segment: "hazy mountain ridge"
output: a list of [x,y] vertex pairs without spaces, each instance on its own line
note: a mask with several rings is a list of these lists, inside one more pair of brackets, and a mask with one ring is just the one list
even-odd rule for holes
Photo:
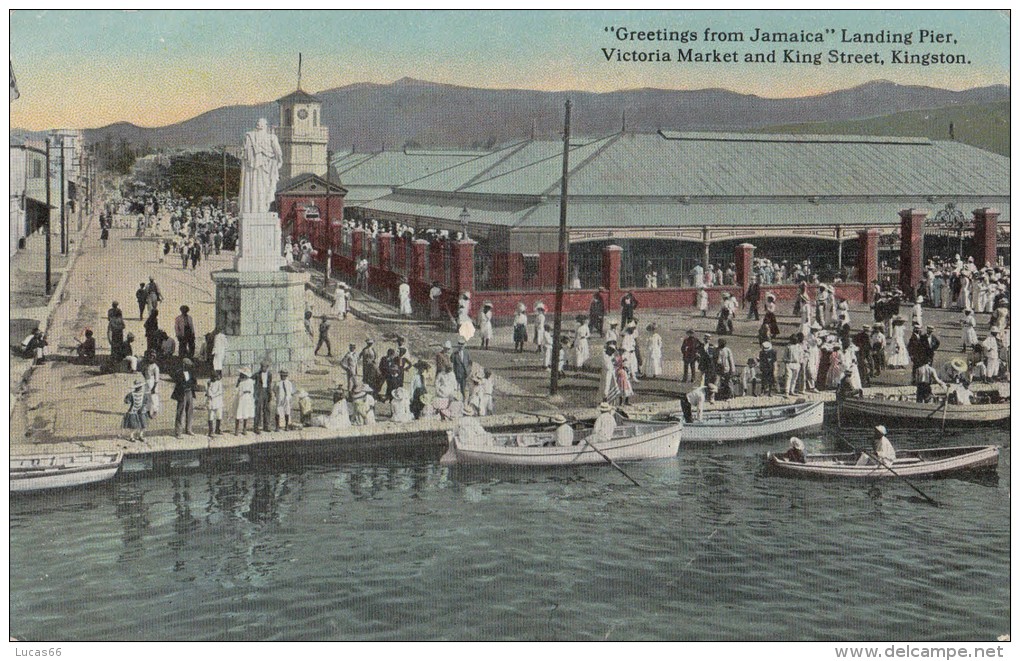
[[[404,78],[389,84],[357,83],[316,93],[323,103],[323,123],[330,128],[330,148],[369,151],[400,148],[410,141],[424,147],[470,147],[529,137],[556,138],[560,132],[564,99],[573,100],[572,127],[574,134],[596,136],[620,131],[625,117],[628,131],[683,130],[745,130],[777,125],[858,120],[907,111],[972,105],[1009,100],[1009,87],[1000,85],[956,91],[920,86],[908,86],[880,80],[820,95],[789,98],[768,98],[721,89],[681,90],[643,88],[601,93],[577,91],[546,92],[533,90],[475,88]],[[273,102],[249,106],[225,106],[173,125],[149,129],[124,122],[85,131],[88,143],[103,140],[106,136],[155,147],[198,147],[225,144],[236,145],[260,116],[278,124],[278,106]]]

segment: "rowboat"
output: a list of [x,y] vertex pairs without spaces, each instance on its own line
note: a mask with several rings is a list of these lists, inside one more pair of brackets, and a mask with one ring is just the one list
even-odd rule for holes
[[703,412],[701,420],[684,424],[682,445],[751,441],[781,435],[786,435],[809,428],[822,426],[824,416],[824,402],[803,402],[787,405]]
[[596,444],[602,455],[586,442],[585,438],[591,434],[591,430],[580,430],[575,437],[575,446],[555,446],[553,431],[535,431],[515,433],[491,433],[460,429],[448,432],[448,449],[441,459],[441,464],[479,464],[517,466],[542,466],[604,464],[607,457],[618,462],[675,457],[679,447],[682,425],[677,423],[625,422],[617,426],[612,439]]
[[860,453],[811,454],[805,457],[805,463],[795,462],[771,453],[767,455],[767,466],[773,474],[793,477],[830,478],[850,478],[865,479],[907,477],[942,477],[965,473],[996,472],[1000,448],[996,446],[965,446],[963,447],[935,448],[911,450],[897,450],[897,458],[891,465],[892,471],[875,463],[873,459],[862,459]]
[[112,478],[120,468],[124,454],[117,452],[71,452],[69,453],[21,455],[10,457],[10,491],[17,493],[79,486],[99,482]]
[[1008,421],[1010,417],[1010,400],[1006,399],[993,403],[978,403],[966,405],[947,404],[945,399],[928,403],[890,399],[868,398],[847,398],[840,401],[840,419],[843,424],[858,422],[870,425],[879,422],[890,427],[942,426],[965,426],[995,425]]

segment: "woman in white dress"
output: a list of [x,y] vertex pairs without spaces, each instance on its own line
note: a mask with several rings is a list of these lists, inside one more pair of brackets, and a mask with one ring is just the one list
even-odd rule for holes
[[347,403],[342,394],[339,390],[333,394],[334,403],[333,407],[329,415],[317,415],[312,418],[312,425],[316,427],[322,427],[334,431],[352,426]]
[[339,319],[344,319],[347,315],[347,293],[344,283],[337,283],[334,293],[334,302],[332,308],[332,314]]
[[647,344],[648,362],[647,376],[651,378],[656,378],[662,374],[663,345],[663,341],[657,330],[657,324],[651,323],[646,329],[650,334]]
[[698,287],[697,294],[697,307],[700,312],[702,317],[707,317],[708,301],[708,295],[705,287],[702,285]]
[[574,346],[575,354],[575,367],[579,370],[583,368],[590,356],[590,349],[589,344],[590,332],[587,317],[582,315],[577,317],[578,326],[575,332]]
[[897,315],[893,320],[892,329],[891,334],[886,346],[887,360],[887,366],[892,369],[905,368],[911,364],[905,341],[905,336],[906,320],[902,317]]
[[977,346],[979,340],[976,331],[976,319],[973,310],[967,308],[964,312],[964,317],[961,322],[962,328],[962,335],[963,351],[966,352],[969,347]]
[[544,349],[544,344],[542,341],[546,319],[546,307],[543,301],[537,301],[534,306],[535,315],[534,332],[534,341],[537,347],[537,350],[540,354]]
[[411,297],[411,290],[408,282],[404,279],[401,283],[398,289],[400,314],[407,317],[412,316]]
[[491,301],[485,301],[478,315],[478,332],[481,339],[481,349],[489,349],[493,333],[492,316],[493,318],[493,305]]
[[237,387],[237,399],[235,419],[235,435],[237,435],[239,430],[243,424],[243,433],[247,434],[248,421],[254,419],[255,413],[255,408],[254,391],[255,383],[251,376],[248,368],[242,368],[239,372]]
[[470,308],[471,306],[470,293],[464,292],[458,302],[458,308],[457,325],[460,336],[464,338],[467,343],[474,335],[476,330],[470,316]]
[[147,412],[149,418],[155,418],[158,414],[160,410],[160,397],[158,393],[158,389],[160,376],[160,370],[155,360],[155,356],[151,353],[146,356],[148,362],[144,370],[144,375],[146,383],[146,390],[149,395],[149,408]]
[[404,387],[399,387],[393,392],[392,399],[392,410],[391,421],[400,423],[413,421],[414,417],[410,409],[410,398],[407,391]]

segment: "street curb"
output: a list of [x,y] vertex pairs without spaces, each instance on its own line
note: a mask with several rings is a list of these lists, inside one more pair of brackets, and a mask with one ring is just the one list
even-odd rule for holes
[[[63,274],[46,307],[45,319],[39,320],[39,327],[46,334],[57,308],[62,301],[66,285],[72,275],[78,258],[84,246],[83,238],[88,232],[95,217],[93,214],[86,222],[81,231],[76,234],[76,248],[70,256]],[[16,390],[11,392],[9,408],[9,420],[11,419],[19,399],[17,392],[25,385],[32,375],[35,366],[30,362],[24,369],[17,381]]]

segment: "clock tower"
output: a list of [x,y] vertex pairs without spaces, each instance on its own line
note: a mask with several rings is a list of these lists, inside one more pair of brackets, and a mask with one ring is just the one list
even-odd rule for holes
[[301,174],[310,173],[322,177],[326,176],[328,167],[327,160],[328,127],[321,125],[321,102],[319,98],[300,89],[278,100],[280,111],[279,126],[274,128],[279,141],[283,156],[283,160],[280,172],[280,181],[281,185]]

